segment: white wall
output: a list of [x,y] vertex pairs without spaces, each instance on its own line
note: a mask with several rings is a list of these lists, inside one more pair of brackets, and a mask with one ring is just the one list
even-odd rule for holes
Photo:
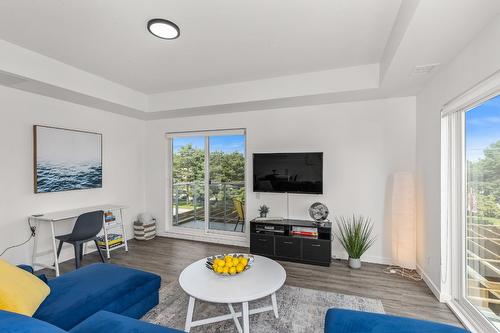
[[[166,218],[167,150],[165,132],[233,128],[247,128],[247,188],[251,189],[251,171],[252,152],[263,152],[324,151],[324,195],[290,195],[290,218],[308,218],[307,208],[315,201],[325,202],[333,215],[359,213],[373,218],[377,240],[364,259],[376,262],[388,262],[391,256],[390,227],[387,220],[387,187],[391,174],[396,171],[415,171],[415,97],[390,99],[262,111],[150,121],[146,123],[146,206],[159,220],[160,227],[164,227]],[[255,194],[249,189],[247,202],[247,218],[256,217],[258,205],[265,203],[271,207],[271,216],[286,216],[286,202],[284,194]],[[342,255],[335,241],[335,255]]]
[[[131,236],[131,220],[144,209],[144,176],[143,145],[144,125],[143,121],[77,105],[46,97],[0,86],[0,154],[1,158],[0,169],[0,251],[7,247],[23,241],[28,237],[27,217],[32,214],[110,203],[124,204],[131,207],[125,211],[125,220]],[[40,124],[103,133],[103,188],[55,193],[33,194],[33,139],[32,128],[33,124]],[[3,258],[14,263],[30,263],[33,240],[28,244],[8,251]],[[40,245],[42,250],[50,250],[49,231],[46,225],[40,232]],[[72,223],[61,222],[56,231],[61,233],[72,230]],[[66,247],[62,254],[63,260],[72,256],[72,247]],[[47,257],[43,261],[50,264],[51,258]]]
[[[0,86],[1,117],[0,128],[0,183],[2,187],[0,194],[0,250],[23,241],[29,236],[26,219],[30,214],[108,203],[122,203],[130,206],[125,216],[131,236],[131,221],[140,212],[147,209],[160,218],[160,224],[165,221],[166,183],[166,142],[163,134],[168,131],[196,130],[226,128],[247,128],[247,155],[249,168],[247,172],[251,175],[251,157],[253,152],[279,151],[324,151],[325,194],[321,196],[307,195],[290,195],[290,218],[308,218],[307,209],[312,202],[319,201],[327,203],[333,214],[363,213],[373,218],[378,239],[375,245],[366,255],[365,260],[376,262],[390,262],[390,231],[387,219],[386,191],[391,173],[402,170],[414,171],[415,159],[415,99],[411,97],[285,109],[151,121],[147,122]],[[40,124],[93,131],[103,133],[104,172],[102,189],[43,194],[33,194],[33,165],[32,128],[33,124]],[[259,204],[266,203],[271,206],[272,215],[286,215],[286,196],[279,194],[255,194],[250,191],[248,201],[248,217],[255,217]],[[14,263],[30,263],[32,247],[31,243],[9,251],[2,257]],[[45,225],[40,231],[40,248],[50,253],[49,230]],[[57,229],[58,233],[70,231],[72,224],[62,223]],[[66,247],[62,254],[62,260],[72,258],[72,248]],[[336,243],[335,255],[343,256]],[[50,263],[51,259],[48,254],[43,261]]]
[[440,110],[444,104],[472,87],[479,82],[500,69],[500,16],[496,17],[450,64],[440,70],[433,79],[417,96],[417,146],[416,150],[417,166],[417,261],[428,283],[434,291],[439,293],[442,287],[441,280],[441,238],[448,235],[441,235],[441,229],[440,160],[441,156],[440,147]]

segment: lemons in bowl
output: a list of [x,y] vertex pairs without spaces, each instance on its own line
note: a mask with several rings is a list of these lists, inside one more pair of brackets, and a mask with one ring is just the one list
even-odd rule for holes
[[206,266],[215,273],[219,275],[236,275],[241,273],[245,271],[251,267],[254,259],[253,256],[246,254],[226,254],[214,256],[207,258]]

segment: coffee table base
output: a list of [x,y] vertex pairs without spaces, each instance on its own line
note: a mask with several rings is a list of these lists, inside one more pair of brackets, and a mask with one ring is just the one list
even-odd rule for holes
[[[274,311],[275,318],[278,318],[278,312],[275,292],[271,296],[272,305],[253,309],[249,309],[249,305],[248,302],[242,302],[242,312],[235,312],[232,303],[228,303],[230,313],[228,314],[194,321],[192,320],[193,316],[195,301],[195,297],[190,297],[188,307],[186,319],[185,330],[187,333],[193,327],[209,324],[222,321],[233,319],[237,328],[239,333],[249,333],[249,315],[270,311]],[[240,324],[239,316],[243,318],[243,325]]]

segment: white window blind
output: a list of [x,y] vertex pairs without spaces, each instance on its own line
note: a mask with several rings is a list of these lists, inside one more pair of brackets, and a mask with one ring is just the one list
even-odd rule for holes
[[444,105],[441,111],[441,116],[444,117],[456,112],[464,112],[473,108],[489,99],[493,98],[500,93],[500,70],[499,70],[485,80],[482,81],[471,89],[466,92],[459,95]]

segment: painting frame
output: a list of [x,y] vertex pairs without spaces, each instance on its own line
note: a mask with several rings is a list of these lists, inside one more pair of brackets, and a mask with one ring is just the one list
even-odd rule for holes
[[[103,137],[102,133],[83,130],[74,129],[52,126],[35,124],[33,128],[33,188],[35,194],[52,193],[72,191],[81,190],[98,189],[103,187]],[[40,177],[39,176],[39,155],[40,149],[39,145],[41,144],[39,137],[40,132],[39,129],[47,130],[51,130],[55,132],[62,131],[67,134],[73,133],[76,135],[91,135],[98,139],[98,148],[99,152],[95,155],[98,156],[98,167],[99,182],[94,186],[82,186],[70,188],[57,188],[49,190],[41,190],[39,184]]]

